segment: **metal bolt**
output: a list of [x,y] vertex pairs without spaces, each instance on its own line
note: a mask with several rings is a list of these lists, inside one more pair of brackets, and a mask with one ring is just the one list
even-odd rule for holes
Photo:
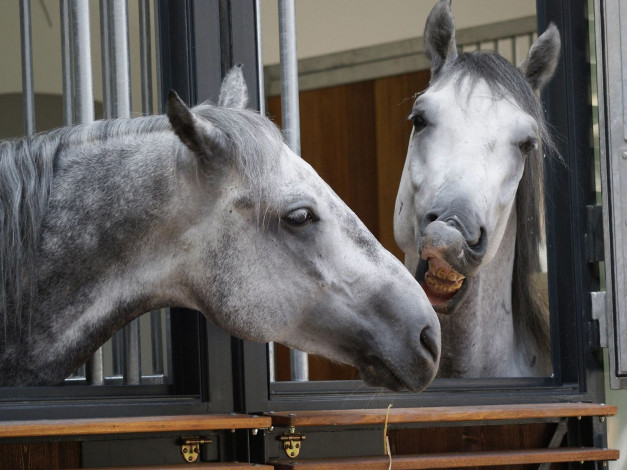
[[274,426],[269,426],[271,427],[268,427],[267,431],[269,432],[273,432],[274,430]]
[[627,160],[627,151],[623,151],[622,156],[623,159]]
[[605,422],[605,416],[601,416],[600,418],[600,422],[602,423]]
[[289,428],[289,432],[290,434],[294,434],[295,432],[295,428],[294,426],[290,426]]
[[251,431],[253,436],[256,436],[258,433],[258,429],[254,428],[256,429],[252,429]]
[[188,461],[192,462],[193,461],[193,457],[191,456],[189,456],[188,459]]

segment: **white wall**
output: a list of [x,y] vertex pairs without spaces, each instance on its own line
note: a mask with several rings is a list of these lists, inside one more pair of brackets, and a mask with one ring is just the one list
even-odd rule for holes
[[[310,57],[409,38],[422,36],[426,18],[436,0],[297,0],[295,4],[298,56],[302,58]],[[457,29],[465,28],[527,16],[535,14],[535,0],[458,0],[453,2],[453,12]],[[278,26],[278,17],[277,0],[262,0],[263,59],[265,65],[279,63]]]

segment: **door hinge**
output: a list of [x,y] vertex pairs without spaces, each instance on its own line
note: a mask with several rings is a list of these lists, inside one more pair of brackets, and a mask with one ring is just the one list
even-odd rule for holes
[[598,333],[598,342],[593,340],[593,347],[602,348],[608,348],[608,329],[607,320],[606,297],[606,291],[601,291],[599,292],[590,292],[591,302],[591,314],[593,322],[596,322]]
[[296,458],[299,454],[302,447],[302,443],[306,438],[305,434],[296,433],[294,427],[290,427],[288,432],[286,432],[278,436],[277,439],[283,443],[283,449],[288,458]]
[[198,458],[200,454],[200,445],[204,444],[208,444],[213,443],[211,439],[195,437],[184,437],[180,439],[180,448],[181,454],[183,458],[187,463],[191,463],[195,462]]

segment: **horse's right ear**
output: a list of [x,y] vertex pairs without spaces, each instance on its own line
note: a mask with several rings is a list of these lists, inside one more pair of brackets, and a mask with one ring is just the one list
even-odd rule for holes
[[440,0],[431,11],[426,22],[424,34],[424,51],[431,62],[431,81],[435,78],[446,62],[457,58],[457,50],[455,38],[455,30],[453,18],[451,10],[451,0]]
[[242,64],[237,64],[227,73],[222,82],[219,94],[218,105],[231,108],[245,108],[248,103],[248,89],[245,82],[242,70]]
[[191,151],[200,156],[206,156],[214,154],[218,147],[222,146],[224,137],[221,131],[207,121],[198,119],[190,109],[189,109],[174,90],[170,90],[168,96],[166,107],[166,113],[173,129],[178,137]]
[[526,58],[519,68],[531,86],[536,91],[541,90],[544,86],[552,77],[558,64],[560,56],[561,43],[559,31],[555,25],[551,23],[543,34],[539,36],[532,45]]

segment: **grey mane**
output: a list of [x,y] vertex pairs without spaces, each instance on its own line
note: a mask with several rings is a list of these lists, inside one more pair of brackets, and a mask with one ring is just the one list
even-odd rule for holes
[[[37,304],[37,252],[39,247],[41,226],[52,190],[56,167],[59,159],[69,157],[80,158],[79,147],[86,143],[92,143],[106,147],[112,139],[125,139],[132,143],[132,137],[149,133],[171,131],[171,126],[166,116],[149,116],[137,118],[108,120],[51,131],[24,138],[0,142],[0,319],[4,343],[10,330],[22,336],[24,328],[30,328],[30,317]],[[261,192],[269,189],[260,186],[260,181],[270,181],[263,176],[274,171],[283,140],[280,131],[271,123],[254,111],[243,109],[229,109],[204,103],[193,110],[226,134],[227,153],[251,187],[258,202]],[[179,152],[185,148],[181,144]]]
[[[519,107],[536,121],[538,128],[538,149],[527,157],[523,175],[516,194],[517,229],[512,290],[512,307],[517,331],[531,333],[531,339],[541,351],[540,357],[550,358],[550,342],[548,316],[548,306],[545,298],[539,294],[533,276],[540,271],[540,262],[538,248],[542,238],[542,225],[544,201],[544,185],[543,158],[544,152],[559,157],[559,153],[549,131],[540,100],[520,71],[501,56],[489,51],[475,51],[470,53],[464,53],[444,65],[431,85],[435,86],[448,80],[454,80],[458,90],[467,79],[473,87],[483,79],[498,98],[511,96]],[[546,369],[550,368],[550,364],[546,364]]]

